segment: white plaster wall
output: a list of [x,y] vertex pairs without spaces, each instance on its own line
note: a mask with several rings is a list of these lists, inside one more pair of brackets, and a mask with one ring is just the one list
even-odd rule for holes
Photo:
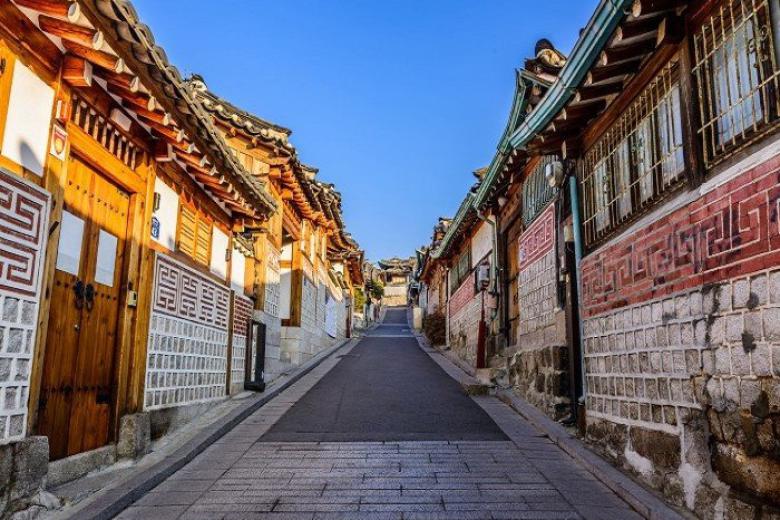
[[1,151],[4,156],[38,175],[42,175],[48,151],[48,142],[54,98],[54,90],[18,60],[15,60],[5,127]]
[[489,254],[492,250],[492,230],[491,226],[485,223],[482,223],[472,238],[471,245],[471,256],[472,268],[479,264],[481,260]]
[[227,275],[227,254],[229,238],[227,234],[226,234],[216,227],[214,227],[212,233],[212,244],[210,266],[211,272],[224,280]]
[[163,181],[158,178],[155,181],[155,192],[160,195],[160,199],[159,208],[154,212],[153,216],[159,221],[160,230],[158,238],[153,237],[151,238],[173,252],[175,248],[176,234],[179,206],[179,199],[178,194]]

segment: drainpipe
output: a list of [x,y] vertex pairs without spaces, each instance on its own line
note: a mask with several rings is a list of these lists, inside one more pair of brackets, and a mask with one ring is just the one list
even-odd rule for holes
[[[577,287],[577,313],[580,314],[582,307],[582,288],[581,277],[582,245],[581,224],[579,198],[576,176],[572,175],[569,179],[574,240],[575,256],[575,272]],[[584,409],[587,390],[585,362],[585,355],[583,326],[583,322],[580,316],[578,320],[581,379],[581,395],[579,399],[580,404]]]
[[[490,282],[487,292],[494,297],[497,295],[497,260],[498,256],[497,249],[497,227],[494,219],[484,215],[482,210],[477,209],[476,214],[479,220],[491,226],[491,251],[490,272],[489,276]],[[480,331],[479,337],[481,341],[482,349],[481,363],[485,368],[487,365],[487,356],[486,352],[487,348],[487,329],[487,325],[485,317],[485,292],[483,291],[482,297]],[[491,324],[496,317],[498,306],[491,310],[490,318]],[[477,368],[480,368],[480,361],[478,358]],[[480,349],[478,344],[478,354]]]

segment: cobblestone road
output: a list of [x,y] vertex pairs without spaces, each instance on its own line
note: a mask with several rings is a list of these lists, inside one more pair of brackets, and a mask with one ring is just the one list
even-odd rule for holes
[[[487,440],[462,440],[463,433],[443,431],[440,440],[393,440],[387,428],[365,428],[375,440],[379,431],[389,436],[385,440],[362,441],[353,437],[348,441],[288,441],[279,437],[280,428],[271,429],[287,412],[301,414],[292,407],[328,386],[339,386],[329,377],[339,378],[339,370],[333,370],[349,352],[345,349],[327,360],[121,514],[120,519],[236,520],[241,519],[402,519],[635,519],[640,517],[607,488],[508,407],[493,397],[473,397],[476,412],[461,412],[474,417],[484,412],[495,424],[473,426],[487,429]],[[360,343],[357,348],[381,344],[390,337],[409,336],[396,313],[389,315],[389,322]],[[321,435],[324,414],[316,414],[311,421],[297,419],[286,423],[315,430]],[[415,394],[420,402],[426,399],[426,381],[406,382],[401,391]],[[386,405],[384,413],[401,417],[410,429],[408,400],[401,407]],[[337,407],[329,428],[345,433],[338,420],[342,415]],[[506,435],[505,440],[495,440],[495,425]],[[371,390],[362,389],[369,399],[376,399]],[[390,393],[379,385],[377,395]],[[395,403],[393,395],[387,395],[387,403]],[[409,355],[418,364],[421,358]]]

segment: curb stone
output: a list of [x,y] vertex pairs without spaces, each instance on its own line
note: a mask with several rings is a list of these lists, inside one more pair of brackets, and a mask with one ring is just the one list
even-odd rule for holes
[[94,502],[81,509],[73,512],[73,517],[82,520],[110,520],[195,458],[199,454],[230,431],[241,422],[291,386],[319,365],[351,342],[358,342],[361,337],[354,337],[345,340],[333,347],[323,355],[302,365],[284,382],[271,388],[268,392],[260,395],[246,404],[231,412],[216,424],[209,425],[165,459],[121,482],[112,488],[102,490],[103,495],[98,497]]
[[[635,510],[639,514],[649,520],[691,520],[696,518],[688,512],[681,513],[664,502],[656,493],[645,488],[601,457],[586,447],[583,442],[573,436],[563,427],[550,419],[531,405],[507,390],[498,390],[494,395],[548,437],[551,441]],[[451,360],[436,349],[428,345],[422,334],[415,333],[418,344],[446,373],[461,384],[469,395],[490,395],[489,387],[477,381]],[[485,392],[478,394],[470,393],[468,389],[470,379],[485,388]]]
[[653,491],[649,490],[621,471],[606,460],[588,448],[583,442],[521,398],[506,390],[499,390],[496,397],[506,404],[544,434],[554,443],[644,517],[650,520],[683,520],[696,518],[689,513],[679,511],[668,504]]

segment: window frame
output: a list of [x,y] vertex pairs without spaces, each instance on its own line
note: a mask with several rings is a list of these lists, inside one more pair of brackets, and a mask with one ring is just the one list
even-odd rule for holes
[[[763,137],[780,125],[780,31],[780,9],[775,0],[724,0],[714,4],[711,9],[698,15],[691,32],[692,82],[697,95],[695,110],[699,120],[696,130],[697,141],[701,149],[704,168],[710,170]],[[761,29],[766,29],[765,42],[756,47],[743,35],[744,46],[754,54],[746,59],[747,68],[742,68],[741,56],[730,60],[727,51],[728,43],[739,37],[738,32],[744,27],[754,27],[761,34]],[[725,83],[718,83],[712,62],[719,50],[723,50],[726,73]],[[746,71],[750,89],[735,100],[731,98],[732,79],[737,80],[736,89],[742,91],[741,73]],[[729,108],[719,113],[715,103],[725,91],[717,92],[719,87],[725,87]],[[720,123],[726,117],[731,118],[731,135],[721,136]],[[746,122],[744,114],[746,103],[754,106],[751,122]],[[755,59],[755,48],[761,48],[766,52],[764,59]],[[734,124],[734,115],[737,111],[742,115],[740,124]],[[717,42],[715,36],[707,43],[705,34],[722,36]],[[740,17],[735,22],[732,15],[736,5]],[[731,20],[724,24],[720,18],[729,13]],[[755,114],[756,101],[759,105],[760,116]],[[751,78],[753,69],[758,71],[757,78]],[[752,69],[749,65],[759,63],[758,68]],[[754,24],[748,19],[759,20]],[[732,69],[737,76],[732,78]]]

